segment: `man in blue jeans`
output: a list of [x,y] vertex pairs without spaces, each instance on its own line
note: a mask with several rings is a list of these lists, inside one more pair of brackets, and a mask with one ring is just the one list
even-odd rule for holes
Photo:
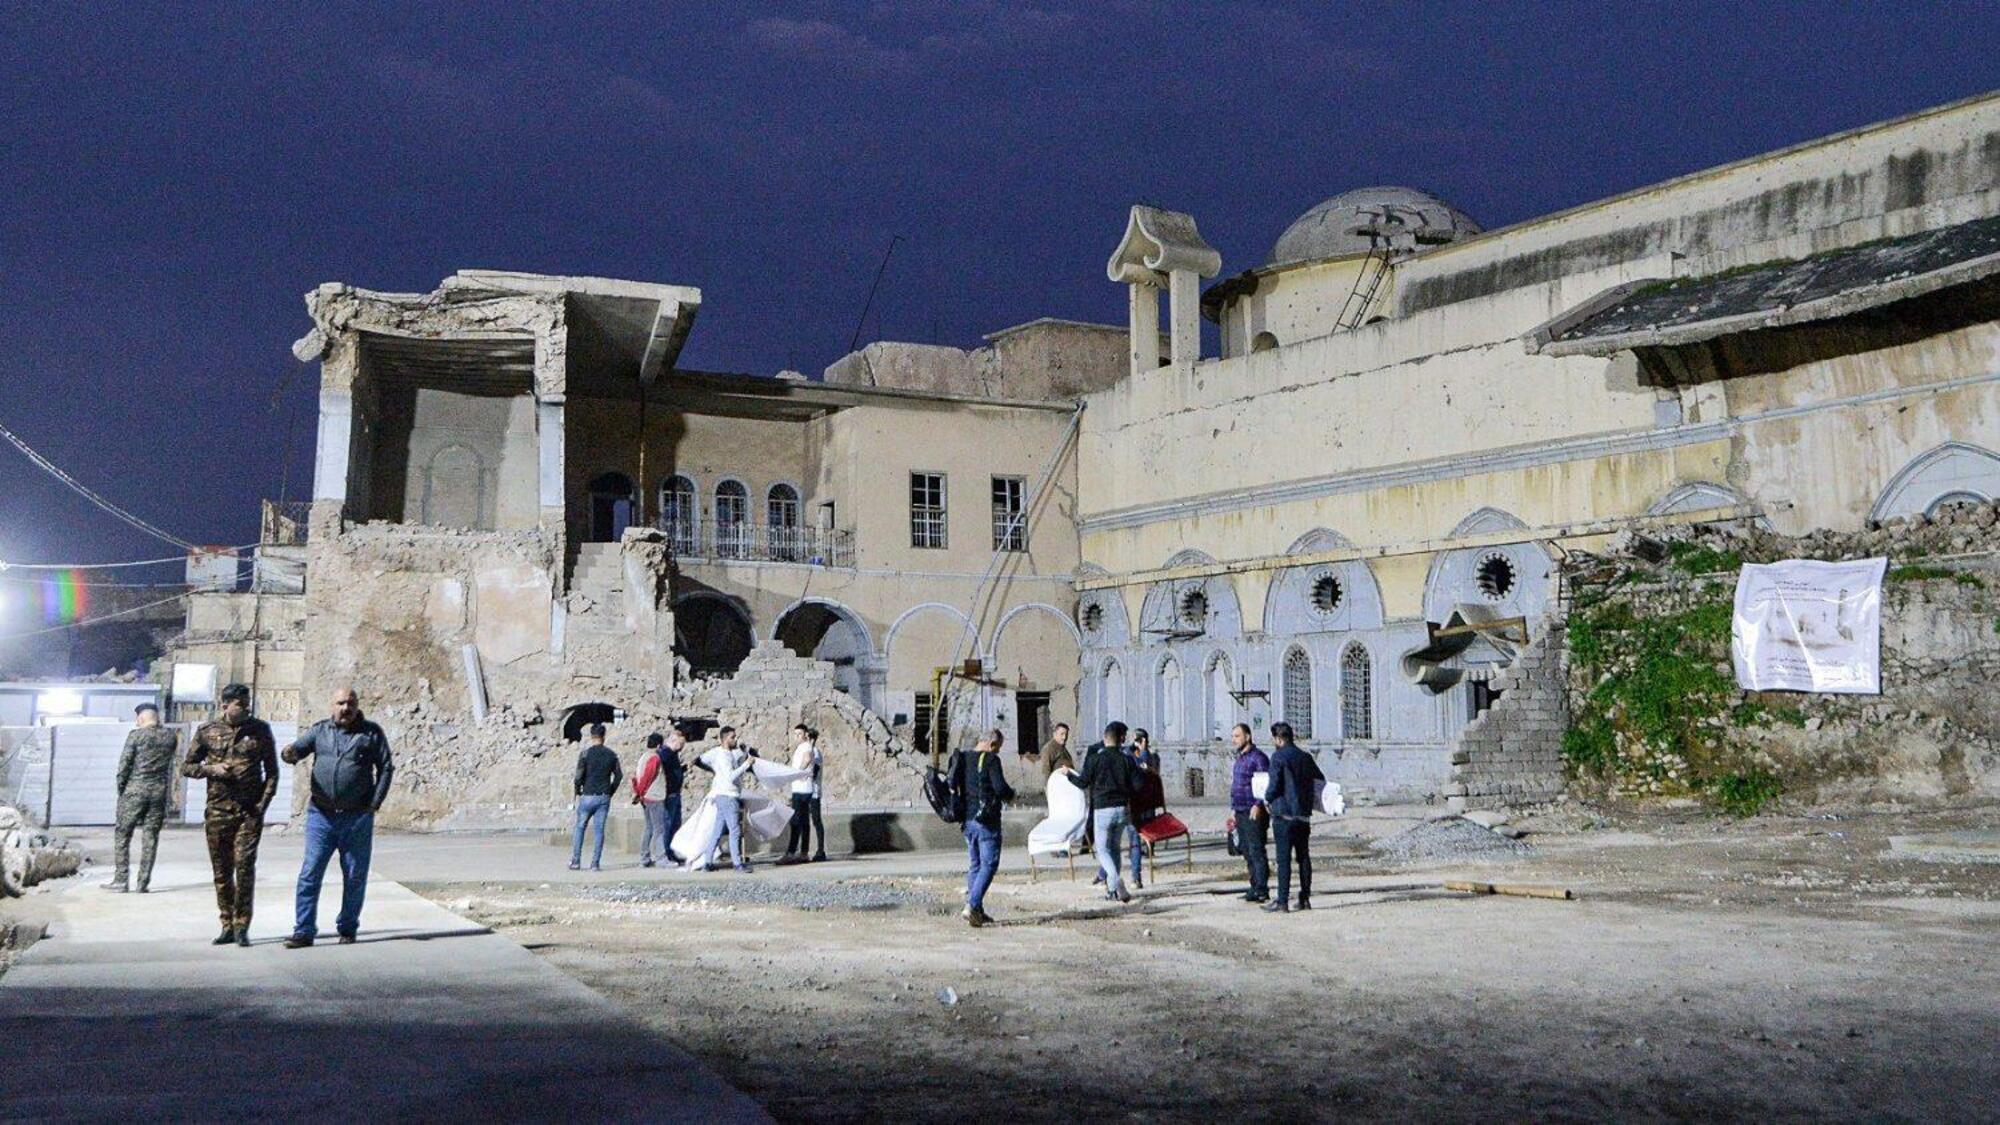
[[954,788],[963,797],[964,805],[960,812],[963,831],[968,846],[967,904],[962,915],[974,929],[993,921],[983,909],[984,897],[998,870],[1001,845],[1002,806],[1016,797],[1005,779],[999,755],[1005,737],[996,728],[983,734],[971,755],[960,754]]
[[313,945],[317,935],[317,908],[325,869],[337,852],[342,874],[342,902],[335,926],[341,945],[355,943],[372,849],[373,817],[387,795],[393,774],[393,758],[383,729],[362,715],[354,689],[342,688],[333,695],[332,718],[315,723],[282,752],[283,761],[295,764],[311,756],[310,803],[306,814],[304,859],[297,882],[294,931],[284,944],[292,950]]
[[1123,837],[1130,828],[1129,802],[1136,791],[1136,767],[1124,744],[1128,729],[1122,722],[1113,721],[1105,727],[1103,741],[1089,748],[1082,770],[1071,771],[1071,781],[1090,795],[1096,856],[1107,887],[1106,898],[1126,902],[1132,900],[1120,874]]
[[623,780],[622,767],[616,755],[605,744],[605,727],[599,722],[589,728],[590,743],[579,753],[574,775],[574,787],[577,803],[570,870],[579,870],[586,826],[595,821],[595,834],[591,870],[599,871],[611,799]]

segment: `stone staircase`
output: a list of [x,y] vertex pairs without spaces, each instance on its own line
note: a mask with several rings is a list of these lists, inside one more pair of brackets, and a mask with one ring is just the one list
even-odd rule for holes
[[624,609],[625,581],[620,543],[584,543],[579,546],[577,560],[572,571],[568,601],[568,628],[585,633],[614,634],[626,632]]

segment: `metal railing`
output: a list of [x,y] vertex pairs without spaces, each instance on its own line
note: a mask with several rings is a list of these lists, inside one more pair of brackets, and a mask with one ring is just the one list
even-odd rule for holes
[[293,501],[283,502],[266,499],[262,503],[262,517],[259,544],[274,546],[298,546],[307,543],[311,501]]
[[657,526],[665,534],[675,557],[690,560],[780,562],[831,567],[854,566],[852,531],[745,523],[705,523],[697,525],[661,520]]

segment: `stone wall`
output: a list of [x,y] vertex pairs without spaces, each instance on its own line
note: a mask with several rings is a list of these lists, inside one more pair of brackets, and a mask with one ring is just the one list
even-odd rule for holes
[[1540,633],[1521,651],[1512,665],[1494,677],[1490,687],[1500,693],[1489,709],[1468,723],[1451,753],[1454,781],[1444,790],[1449,805],[1457,810],[1546,802],[1561,794],[1565,786],[1563,735],[1568,725],[1568,678],[1561,625],[1540,624]]
[[[1569,572],[1577,603],[1569,622],[1573,724],[1567,755],[1583,787],[1623,796],[1701,795],[1747,812],[1766,803],[1949,803],[2000,798],[2000,719],[1990,705],[2000,665],[2000,505],[1968,503],[1847,533],[1820,531],[1796,539],[1744,524],[1687,529],[1665,539],[1628,539],[1609,557],[1577,556]],[[1739,691],[1729,664],[1728,617],[1739,563],[1846,558],[1889,557],[1882,602],[1882,694],[1875,696]],[[1682,631],[1672,662],[1654,677],[1673,690],[1671,698],[1618,689],[1638,669],[1598,655],[1616,639],[1663,627]],[[1649,712],[1633,722],[1634,702]]]

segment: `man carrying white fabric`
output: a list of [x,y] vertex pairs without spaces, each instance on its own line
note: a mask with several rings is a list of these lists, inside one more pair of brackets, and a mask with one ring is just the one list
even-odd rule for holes
[[724,832],[728,835],[732,864],[736,870],[746,872],[752,870],[744,857],[740,804],[742,779],[755,766],[751,756],[737,745],[737,734],[734,727],[722,727],[718,744],[695,759],[696,766],[714,775],[708,794],[714,821],[700,849],[688,853],[690,867],[700,860],[706,869],[713,869],[712,856]]

